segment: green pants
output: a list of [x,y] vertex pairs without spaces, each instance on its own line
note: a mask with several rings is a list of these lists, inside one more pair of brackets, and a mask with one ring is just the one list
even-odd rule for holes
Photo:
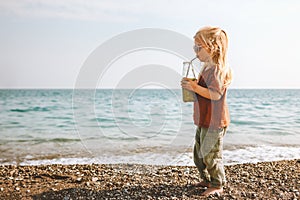
[[196,132],[194,150],[194,162],[200,174],[200,176],[205,182],[210,183],[212,187],[218,188],[222,188],[226,181],[225,177],[225,173],[223,165],[222,155],[223,145],[223,138],[226,132],[226,128],[217,130],[211,130],[206,128],[198,127]]

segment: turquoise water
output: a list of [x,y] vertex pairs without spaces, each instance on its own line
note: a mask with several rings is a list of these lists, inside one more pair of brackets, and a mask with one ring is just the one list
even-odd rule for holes
[[[56,90],[7,90],[1,89],[0,94],[0,164],[38,164],[63,163],[67,164],[76,163],[125,163],[192,165],[192,149],[195,130],[192,119],[192,103],[182,103],[181,90],[156,90],[152,89],[132,90],[70,90],[66,89]],[[245,90],[236,89],[228,91],[228,100],[231,116],[231,123],[224,141],[224,160],[226,164],[300,158],[300,90]]]

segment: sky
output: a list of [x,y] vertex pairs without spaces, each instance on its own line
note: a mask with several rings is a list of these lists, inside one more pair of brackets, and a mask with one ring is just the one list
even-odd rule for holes
[[[229,36],[229,43],[228,62],[234,73],[233,88],[300,88],[300,58],[299,54],[300,38],[300,28],[298,19],[300,18],[300,1],[294,0],[242,0],[229,0],[225,1],[217,0],[208,1],[198,0],[98,0],[87,1],[83,0],[0,0],[0,88],[74,88],[76,81],[84,63],[95,49],[115,36],[134,30],[145,28],[164,29],[173,31],[181,34],[192,40],[194,35],[201,27],[209,25],[218,26],[225,30]],[[153,60],[158,64],[164,63],[177,72],[181,74],[182,60],[165,52],[146,50],[129,54],[113,63],[107,73],[98,82],[102,88],[114,88],[122,77],[131,70],[130,64],[135,60],[135,65],[143,66]]]

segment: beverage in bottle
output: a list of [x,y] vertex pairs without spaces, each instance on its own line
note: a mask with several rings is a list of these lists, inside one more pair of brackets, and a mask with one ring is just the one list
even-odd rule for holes
[[[183,72],[182,76],[191,80],[196,80],[196,78],[193,67],[192,62],[183,62]],[[184,88],[182,88],[182,94],[184,103],[185,102],[194,102],[196,100],[196,96],[194,92],[191,91]]]

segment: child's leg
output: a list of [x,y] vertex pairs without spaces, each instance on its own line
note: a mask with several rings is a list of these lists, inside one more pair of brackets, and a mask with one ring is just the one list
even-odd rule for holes
[[211,187],[218,188],[222,188],[224,185],[226,180],[225,179],[225,173],[223,165],[222,155],[223,147],[223,137],[226,133],[226,129],[222,129],[217,131],[213,131],[209,130],[205,137],[203,141],[203,145],[201,147],[201,152],[203,156],[203,161],[206,166],[208,172],[210,176],[211,182]]
[[196,132],[194,148],[193,154],[194,162],[200,174],[200,176],[203,181],[203,182],[208,184],[210,182],[210,178],[208,172],[206,168],[206,166],[203,161],[203,157],[201,151],[201,143],[202,139],[200,138],[204,138],[206,133],[205,129],[198,127]]

